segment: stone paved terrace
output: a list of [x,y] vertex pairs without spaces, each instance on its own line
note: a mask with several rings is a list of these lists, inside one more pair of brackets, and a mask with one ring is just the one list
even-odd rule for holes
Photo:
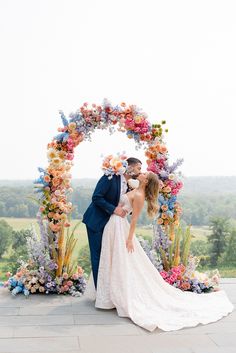
[[[115,309],[108,311],[94,308],[94,302],[85,297],[77,298],[66,296],[56,296],[32,295],[28,300],[21,295],[14,298],[6,289],[0,289],[0,353],[42,353],[46,352],[57,353],[231,353],[236,352],[236,315],[235,311],[228,316],[215,323],[207,325],[199,325],[194,328],[188,328],[173,332],[165,332],[158,329],[151,333],[133,324],[130,319],[118,317]],[[222,279],[222,287],[226,290],[231,301],[236,305],[236,279]]]

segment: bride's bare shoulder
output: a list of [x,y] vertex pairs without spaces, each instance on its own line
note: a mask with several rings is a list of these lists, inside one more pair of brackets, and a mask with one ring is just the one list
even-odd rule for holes
[[145,197],[144,192],[140,191],[141,190],[137,190],[134,192],[134,196],[133,197],[135,202],[140,202],[144,201]]

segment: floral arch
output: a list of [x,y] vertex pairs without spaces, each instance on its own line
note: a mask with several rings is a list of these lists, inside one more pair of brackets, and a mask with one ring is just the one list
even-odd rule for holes
[[[125,133],[129,139],[133,139],[136,145],[136,148],[143,149],[147,158],[147,170],[150,170],[157,174],[162,182],[161,195],[164,197],[159,199],[163,205],[161,214],[159,216],[158,223],[163,224],[165,228],[171,224],[178,224],[179,215],[181,210],[179,206],[176,202],[176,196],[182,186],[182,183],[173,172],[182,161],[179,161],[170,167],[168,163],[168,151],[163,139],[164,132],[169,131],[163,129],[164,121],[159,124],[151,124],[148,120],[147,115],[140,109],[133,105],[127,106],[124,102],[119,105],[113,106],[105,99],[102,105],[93,104],[90,108],[86,102],[76,113],[71,113],[68,120],[62,111],[60,111],[61,118],[64,126],[57,129],[60,133],[48,144],[48,154],[49,166],[45,169],[39,168],[41,175],[36,181],[38,187],[41,194],[40,202],[41,202],[40,212],[48,222],[49,227],[53,233],[57,233],[64,227],[69,227],[68,216],[71,212],[73,207],[71,203],[67,201],[67,195],[72,191],[70,183],[71,177],[70,170],[73,164],[74,152],[76,147],[84,140],[91,140],[92,133],[97,129],[103,130],[108,129],[111,134],[117,131]],[[168,199],[168,203],[164,201]]]
[[[59,112],[64,126],[58,128],[58,133],[47,146],[48,167],[44,169],[39,167],[40,176],[34,183],[38,195],[39,209],[37,216],[40,229],[40,240],[33,228],[32,237],[28,240],[29,262],[22,265],[17,273],[8,280],[7,284],[12,293],[24,292],[25,295],[38,292],[47,293],[69,293],[73,295],[80,295],[85,291],[86,281],[82,268],[73,259],[73,251],[76,241],[74,237],[74,229],[70,230],[70,215],[73,209],[73,205],[68,199],[72,191],[70,171],[73,165],[74,152],[76,147],[85,140],[91,140],[92,133],[97,129],[103,130],[108,129],[111,134],[118,131],[126,134],[129,139],[133,139],[137,149],[143,149],[147,160],[147,169],[157,174],[161,184],[159,199],[160,210],[154,225],[153,243],[149,247],[145,241],[139,240],[150,259],[168,282],[175,285],[172,279],[184,274],[187,279],[183,279],[178,286],[185,290],[189,290],[189,286],[186,267],[188,260],[190,239],[191,237],[189,228],[184,237],[184,249],[181,260],[180,251],[180,231],[175,232],[175,228],[178,228],[181,211],[180,205],[177,201],[177,195],[182,185],[176,170],[183,160],[178,160],[173,165],[169,165],[169,154],[163,136],[169,131],[164,128],[165,121],[153,124],[148,119],[148,115],[136,106],[123,103],[113,106],[106,98],[101,105],[84,103],[82,107],[74,113],[70,113],[68,120],[62,111]],[[171,268],[175,268],[175,274],[171,273]]]

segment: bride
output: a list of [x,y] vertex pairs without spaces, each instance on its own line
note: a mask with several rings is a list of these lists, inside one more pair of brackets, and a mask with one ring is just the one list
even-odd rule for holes
[[168,284],[162,277],[149,259],[135,235],[135,228],[137,220],[144,205],[145,199],[147,203],[147,211],[149,216],[154,216],[158,210],[157,201],[159,183],[156,174],[149,172],[138,175],[139,187],[121,196],[120,204],[128,213],[132,213],[130,225],[127,219],[113,214],[104,228],[100,261],[99,266],[97,286],[96,291],[91,274],[88,285],[88,292],[92,290],[95,300],[95,308],[110,309],[116,308],[118,315],[122,317],[129,317],[133,322],[149,331],[153,331],[157,327],[165,331],[177,330],[186,327],[195,326],[200,323],[207,324],[218,320],[232,311],[233,307],[224,290],[203,294],[183,291]]

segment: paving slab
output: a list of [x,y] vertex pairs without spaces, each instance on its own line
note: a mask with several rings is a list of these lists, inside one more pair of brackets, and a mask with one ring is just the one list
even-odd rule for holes
[[3,339],[1,340],[0,351],[2,353],[21,353],[50,352],[50,353],[54,352],[58,352],[58,351],[67,353],[72,350],[77,351],[80,349],[79,344],[79,340],[75,337],[62,337],[38,338],[31,339],[33,338],[25,338]]
[[[0,289],[0,353],[76,353],[180,353],[236,353],[236,311],[216,322],[206,325],[199,325],[195,327],[168,332],[163,331],[157,328],[154,332],[150,332],[136,325],[128,318],[122,318],[117,315],[116,309],[106,310],[94,308],[94,301],[83,296],[78,298],[60,295],[31,295],[27,300],[22,294],[14,297],[5,289]],[[222,286],[226,291],[231,301],[236,304],[236,279],[221,279]]]

